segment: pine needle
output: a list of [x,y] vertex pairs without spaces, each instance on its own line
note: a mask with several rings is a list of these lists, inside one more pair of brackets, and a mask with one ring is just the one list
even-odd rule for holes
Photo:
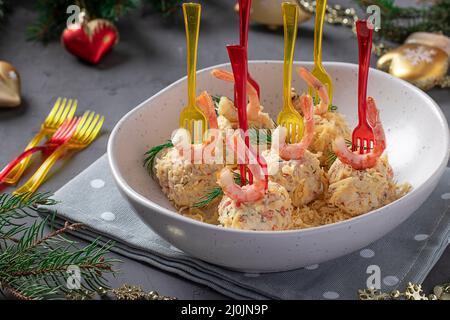
[[144,161],[144,165],[150,173],[154,179],[155,175],[154,168],[156,159],[159,153],[165,149],[167,149],[173,147],[173,143],[169,140],[168,139],[165,143],[152,147],[150,150],[145,153],[146,156]]

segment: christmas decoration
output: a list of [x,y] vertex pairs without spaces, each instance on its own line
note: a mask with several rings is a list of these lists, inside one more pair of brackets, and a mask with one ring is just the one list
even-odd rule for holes
[[0,61],[0,107],[18,107],[21,103],[20,76],[17,70],[9,63],[4,61]]
[[181,6],[182,0],[86,0],[51,0],[36,0],[36,9],[38,13],[38,17],[37,22],[30,27],[28,31],[28,39],[37,40],[46,43],[52,40],[58,39],[66,26],[68,16],[65,12],[70,5],[77,5],[88,13],[92,20],[97,19],[105,19],[114,23],[131,11],[143,5],[148,5],[155,11],[167,16],[177,11],[176,9]]
[[[358,4],[364,9],[372,5],[377,5],[380,9],[382,27],[373,35],[377,39],[373,45],[373,52],[381,57],[378,63],[378,67],[389,72],[393,75],[406,80],[425,90],[429,89],[437,85],[443,88],[450,87],[450,77],[446,75],[448,68],[448,57],[450,53],[449,39],[450,31],[450,0],[441,0],[431,1],[429,5],[420,7],[400,7],[395,5],[393,0],[357,0]],[[350,27],[355,31],[354,26],[357,19],[356,8],[345,8],[339,5],[327,6],[325,19],[328,23]],[[295,0],[303,10],[311,13],[315,13],[315,2],[306,0]],[[391,49],[383,43],[379,42],[379,38],[394,42],[405,41],[404,45],[398,48]]]
[[375,5],[379,7],[381,11],[381,27],[377,34],[378,37],[395,42],[401,43],[412,33],[421,31],[434,33],[441,32],[445,35],[450,36],[450,0],[436,0],[420,1],[421,6],[407,7],[397,6],[394,0],[355,0],[365,11],[370,5]]
[[66,28],[62,34],[61,39],[64,46],[69,52],[78,57],[93,64],[99,63],[103,56],[117,44],[119,40],[119,34],[115,26],[110,21],[103,19],[95,19],[87,22],[86,19],[82,19],[81,23],[69,28]]
[[447,74],[450,51],[450,38],[440,34],[436,34],[421,32],[410,34],[402,46],[389,51],[380,57],[377,63],[378,68],[384,70],[397,77],[408,81],[424,90],[428,90],[441,82]]
[[450,300],[450,284],[439,285],[434,288],[434,293],[427,295],[423,293],[423,290],[420,284],[416,284],[409,282],[406,287],[404,291],[395,290],[390,293],[384,293],[379,290],[371,288],[362,290],[358,290],[358,296],[360,300]]
[[[421,31],[424,32],[440,32],[450,37],[450,0],[440,0],[428,1],[428,5],[423,5],[419,7],[403,7],[395,5],[395,0],[354,0],[365,12],[369,6],[375,5],[380,8],[381,22],[381,27],[374,35],[376,38],[401,43],[412,33]],[[353,28],[355,22],[358,18],[355,8],[346,8],[340,5],[326,6],[326,21],[331,24],[341,25]],[[295,0],[303,10],[312,14],[315,12],[315,1],[307,0]]]
[[[250,21],[267,26],[270,29],[277,29],[283,26],[283,21],[281,9],[281,4],[286,0],[253,0],[250,13]],[[313,16],[310,12],[304,10],[300,7],[298,20],[299,24],[305,22]],[[238,2],[235,6],[235,11],[239,13],[239,5]]]

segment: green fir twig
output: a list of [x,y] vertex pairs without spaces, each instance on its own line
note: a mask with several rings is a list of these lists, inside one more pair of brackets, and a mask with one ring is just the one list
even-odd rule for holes
[[[61,299],[71,292],[79,290],[94,292],[100,288],[108,288],[105,275],[109,273],[115,274],[112,266],[117,260],[106,257],[113,244],[109,242],[102,244],[98,238],[85,247],[78,247],[77,243],[66,238],[65,234],[79,229],[83,225],[75,223],[65,223],[63,227],[46,232],[46,228],[52,218],[50,214],[45,219],[38,220],[36,215],[39,205],[52,205],[57,202],[50,198],[51,194],[18,195],[1,194],[0,200],[0,292],[6,292],[17,298],[26,300],[37,299]],[[80,272],[79,288],[71,290],[68,284],[70,274],[68,274],[69,268],[77,268]],[[26,217],[34,217],[34,221],[28,224],[22,219]]]

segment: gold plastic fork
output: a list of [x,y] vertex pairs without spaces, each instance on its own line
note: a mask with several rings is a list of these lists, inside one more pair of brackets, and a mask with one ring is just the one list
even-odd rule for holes
[[80,150],[85,148],[93,142],[99,133],[104,121],[104,117],[87,110],[82,117],[72,138],[67,143],[60,146],[49,156],[35,173],[23,186],[14,191],[14,194],[23,194],[27,193],[31,194],[35,192],[44,181],[49,171],[60,157],[68,150]]
[[[333,86],[332,81],[330,75],[326,71],[322,64],[322,43],[324,20],[327,2],[327,0],[317,0],[316,3],[315,28],[314,37],[314,67],[312,73],[315,77],[327,87],[330,105],[332,101]],[[309,94],[317,99],[319,99],[314,89],[310,87],[309,90]]]
[[199,32],[201,9],[200,4],[194,3],[183,3],[183,9],[186,33],[187,53],[187,67],[188,89],[188,105],[181,111],[179,123],[181,128],[185,128],[190,134],[192,143],[201,143],[206,132],[207,128],[207,121],[206,117],[196,103],[196,74],[197,52]]
[[[28,144],[24,150],[27,150],[37,146],[45,136],[56,132],[56,131],[65,120],[73,118],[79,101],[65,98],[58,98],[50,112],[42,124],[40,130]],[[28,157],[20,162],[8,175],[4,180],[4,183],[15,185],[21,177],[31,161],[31,157]]]
[[293,143],[300,141],[303,133],[303,118],[295,109],[292,103],[291,94],[292,72],[292,68],[298,24],[298,13],[299,9],[297,5],[292,3],[284,2],[283,1],[282,6],[284,29],[284,56],[283,79],[283,109],[278,115],[277,121],[279,125],[284,127],[288,130],[287,139],[288,142]]

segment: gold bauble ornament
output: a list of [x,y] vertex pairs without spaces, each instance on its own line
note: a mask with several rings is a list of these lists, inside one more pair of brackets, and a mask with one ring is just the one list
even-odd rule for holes
[[423,32],[418,32],[410,35],[402,46],[389,51],[380,57],[377,63],[377,68],[387,71],[394,76],[410,82],[424,90],[430,89],[440,82],[446,77],[449,65],[450,47],[450,38],[443,35]]
[[[270,29],[277,29],[283,26],[283,20],[282,15],[281,4],[286,0],[252,0],[252,4],[250,12],[250,21],[267,26]],[[298,23],[302,23],[308,20],[312,17],[312,14],[306,11],[300,6],[299,14]],[[235,11],[239,13],[239,5],[238,2],[235,6]]]
[[4,61],[0,61],[0,107],[16,107],[21,104],[20,85],[20,76],[17,70],[9,63]]

